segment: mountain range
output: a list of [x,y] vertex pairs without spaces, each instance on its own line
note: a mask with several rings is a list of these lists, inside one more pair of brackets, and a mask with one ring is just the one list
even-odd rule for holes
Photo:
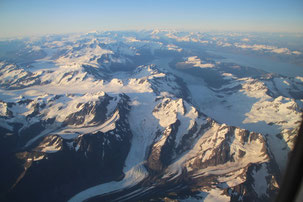
[[[289,153],[292,149],[298,131],[303,105],[303,73],[298,68],[303,60],[301,49],[294,46],[287,47],[262,43],[257,36],[226,33],[220,34],[180,32],[167,30],[154,30],[131,32],[93,32],[81,34],[55,35],[0,41],[0,157],[2,164],[0,171],[1,201],[272,201],[278,192]],[[293,61],[288,70],[269,71],[269,69],[247,65],[228,60],[221,52],[261,58],[278,63]],[[287,72],[295,71],[296,77]]]

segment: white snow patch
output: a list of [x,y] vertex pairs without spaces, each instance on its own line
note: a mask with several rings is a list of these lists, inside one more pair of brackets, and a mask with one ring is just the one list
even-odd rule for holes
[[196,56],[190,56],[192,57],[187,57],[185,62],[181,62],[180,64],[189,64],[195,67],[206,68],[211,68],[215,67],[215,65],[210,63],[202,63],[202,61]]
[[41,151],[47,153],[53,153],[57,152],[61,150],[61,146],[60,144],[61,142],[59,138],[55,137],[53,137],[53,139],[56,138],[58,139],[52,144],[50,146],[48,142],[47,143],[43,145],[39,145],[39,147],[43,148],[42,149]]
[[230,201],[230,197],[224,194],[224,190],[214,188],[206,192],[209,194],[205,197],[204,202],[228,202]]

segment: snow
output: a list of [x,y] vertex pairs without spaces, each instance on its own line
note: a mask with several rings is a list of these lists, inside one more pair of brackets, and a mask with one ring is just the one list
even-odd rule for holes
[[294,128],[299,127],[298,119],[299,121],[301,117],[301,112],[299,112],[298,107],[296,103],[293,99],[287,98],[281,96],[271,100],[261,101],[257,102],[252,106],[251,111],[245,114],[247,118],[242,122],[245,123],[255,123],[261,121],[263,121],[267,123],[267,124],[271,123],[275,123],[277,125],[281,127],[280,129]]
[[154,78],[164,77],[167,76],[163,73],[158,71],[155,67],[155,65],[147,65],[143,66],[138,66],[135,71],[131,76],[131,77],[135,79],[130,79],[131,81],[144,80],[152,80]]
[[[69,115],[76,112],[80,111],[84,106],[85,103],[89,103],[95,105],[99,100],[101,98],[105,95],[103,91],[98,91],[100,92],[92,93],[88,93],[80,95],[75,94],[63,95],[60,98],[53,101],[47,103],[48,107],[42,110],[41,109],[41,114],[45,115],[43,119],[47,119],[55,117],[57,122],[64,122]],[[85,117],[85,121],[84,124],[85,124],[91,120],[93,115],[89,113],[89,116]]]
[[269,145],[270,150],[271,150],[274,157],[278,165],[281,172],[282,173],[284,173],[286,168],[288,156],[289,149],[287,147],[285,143],[283,143],[283,140],[279,139],[277,136],[273,135],[267,135],[266,138]]
[[184,62],[179,63],[182,64],[189,64],[193,66],[194,67],[207,68],[211,68],[215,67],[215,65],[210,63],[202,63],[202,61],[196,56],[190,56],[192,57],[187,57],[186,61]]
[[51,144],[48,141],[47,143],[43,145],[40,145],[38,146],[42,148],[41,152],[49,153],[53,153],[57,152],[61,150],[61,139],[54,136],[52,139],[53,140],[55,138],[57,138],[55,142]]
[[145,159],[148,148],[154,138],[155,132],[154,130],[157,128],[157,123],[156,119],[152,117],[151,112],[153,110],[154,104],[155,95],[151,93],[139,93],[132,96],[132,100],[131,103],[136,103],[132,105],[132,109],[129,115],[129,121],[131,130],[133,135],[132,139],[131,146],[129,153],[127,157],[123,171],[125,173],[125,177],[121,181],[117,182],[111,182],[95,186],[81,192],[76,195],[69,200],[70,202],[77,201],[83,201],[89,198],[99,195],[107,193],[115,192],[120,190],[134,186],[148,176],[148,172],[146,170],[144,166]]
[[7,116],[7,104],[3,102],[0,101],[0,116]]
[[233,172],[228,173],[228,175],[220,177],[218,177],[218,181],[222,183],[227,183],[225,184],[229,187],[234,187],[245,182],[246,181],[246,177],[242,174],[246,172],[246,170],[245,168],[241,168],[241,169],[233,171]]
[[[104,54],[113,54],[112,50],[103,49],[98,45],[95,39],[90,40],[92,41],[82,45],[85,46],[83,47],[78,50],[77,49],[76,45],[75,45],[69,49],[67,54],[57,59],[56,62],[61,65],[77,63],[75,64],[85,64],[98,65],[97,59],[101,57]],[[80,48],[81,45],[79,44],[78,44]]]
[[244,38],[241,40],[247,42],[251,40],[248,38]]
[[[233,154],[234,152],[234,157],[235,161],[229,161],[225,163],[214,166],[209,166],[205,168],[198,170],[193,171],[191,165],[195,161],[197,157],[203,162],[208,161],[215,153],[212,151],[216,148],[219,147],[223,140],[225,142],[225,137],[229,132],[228,128],[225,124],[221,125],[214,122],[203,134],[203,136],[199,137],[193,145],[194,145],[191,149],[174,162],[165,170],[166,174],[162,177],[165,179],[171,180],[175,178],[181,174],[184,167],[187,171],[191,171],[195,172],[191,175],[195,178],[199,177],[204,176],[214,175],[219,176],[218,181],[222,183],[225,183],[230,186],[235,186],[241,183],[247,179],[240,176],[246,171],[243,168],[253,163],[259,163],[268,162],[269,157],[265,152],[264,154],[263,148],[266,147],[265,142],[258,139],[255,141],[246,142],[246,143],[241,142],[240,138],[238,134],[244,130],[242,129],[237,129],[235,132],[235,137],[230,144],[230,153]],[[239,149],[246,152],[245,156],[242,158],[239,157]],[[172,179],[171,176],[175,176]],[[224,176],[226,177],[219,177]]]
[[195,197],[191,197],[191,196],[185,199],[180,199],[177,201],[184,202],[200,202],[205,200],[205,198],[208,194],[209,193],[201,192],[197,194],[195,194]]
[[41,156],[35,157],[34,156],[33,161],[38,161],[44,159],[45,156],[43,155],[39,155]]
[[26,78],[31,75],[30,74],[29,72],[23,69],[16,66],[17,65],[9,64],[5,65],[5,63],[4,62],[0,63],[1,68],[0,69],[0,84],[5,85],[9,85],[10,87],[14,87],[16,82],[17,84],[19,80],[21,85],[29,85],[31,81],[26,80],[20,81],[22,79]]
[[291,88],[289,81],[286,79],[278,78],[274,78],[273,81],[274,85],[281,94],[287,97],[292,97],[289,94],[289,92]]
[[168,50],[172,50],[175,51],[180,52],[184,49],[177,47],[179,46],[177,46],[173,44],[169,44],[166,46]]
[[263,195],[267,195],[266,191],[268,186],[266,178],[268,176],[268,172],[265,166],[266,165],[262,165],[260,169],[258,171],[254,170],[253,173],[254,182],[253,187],[256,192],[260,198]]
[[61,130],[55,132],[53,133],[61,136],[61,137],[65,139],[69,139],[73,137],[77,137],[80,134],[94,133],[95,132],[100,131],[104,133],[115,129],[116,127],[116,121],[118,121],[120,117],[118,109],[111,117],[102,124],[100,125],[94,126],[86,126],[86,127],[82,125],[74,126],[68,126]]
[[[251,79],[245,79],[234,82],[225,88],[239,85],[239,81],[243,88],[231,94],[215,93],[208,88],[184,79],[188,84],[188,88],[192,94],[193,104],[201,111],[218,121],[226,123],[230,125],[241,127],[252,131],[276,135],[281,129],[290,128],[294,128],[298,126],[297,120],[300,120],[300,114],[296,109],[296,103],[293,99],[287,98],[279,98],[273,99],[266,94],[267,89],[264,83]],[[269,125],[272,121],[276,125]],[[226,116],[226,114],[231,114],[234,116]],[[221,98],[216,97],[220,94]]]
[[[39,47],[29,45],[34,51],[43,50],[48,54],[45,58],[33,61],[28,69],[14,65],[1,64],[0,84],[10,84],[16,82],[21,78],[39,77],[43,84],[31,86],[36,80],[26,80],[18,83],[28,87],[22,89],[6,91],[0,88],[0,98],[6,101],[0,104],[0,116],[6,116],[8,109],[5,102],[22,100],[22,96],[35,100],[29,104],[22,104],[11,107],[14,117],[5,122],[1,120],[0,125],[11,130],[13,128],[8,123],[17,122],[25,124],[24,128],[37,121],[37,117],[26,120],[24,117],[34,112],[34,104],[46,102],[46,108],[39,109],[42,120],[55,118],[57,122],[26,143],[25,147],[29,146],[38,139],[48,135],[57,134],[66,139],[72,139],[84,133],[92,133],[97,131],[108,132],[115,129],[117,120],[121,117],[116,107],[119,100],[117,95],[124,92],[131,97],[131,110],[128,116],[131,130],[133,135],[130,150],[126,160],[124,170],[125,176],[123,180],[95,186],[81,192],[73,197],[70,201],[81,201],[97,195],[118,191],[135,185],[147,177],[148,173],[143,165],[146,160],[148,149],[155,140],[155,146],[162,147],[171,129],[169,126],[180,119],[180,124],[176,137],[176,148],[180,143],[182,138],[196,123],[199,127],[207,121],[202,117],[198,117],[197,109],[220,122],[245,128],[257,132],[268,133],[267,140],[272,151],[281,169],[287,158],[287,152],[283,151],[290,142],[283,143],[274,135],[282,130],[290,130],[298,126],[300,115],[299,100],[292,99],[290,91],[294,90],[293,85],[303,82],[303,77],[289,78],[279,77],[267,82],[251,78],[237,78],[234,74],[221,72],[223,77],[229,84],[217,89],[212,89],[201,79],[170,68],[167,63],[173,58],[166,58],[152,61],[155,65],[145,65],[136,68],[135,72],[120,72],[108,74],[99,73],[102,80],[95,75],[87,74],[82,65],[88,65],[97,71],[112,62],[124,63],[129,60],[128,56],[139,55],[138,50],[142,48],[149,48],[153,54],[156,49],[181,52],[186,56],[184,64],[199,68],[214,68],[218,64],[202,61],[195,52],[189,54],[181,48],[181,43],[176,44],[172,42],[192,42],[209,45],[213,43],[219,46],[228,47],[234,46],[239,48],[278,54],[299,55],[300,51],[292,51],[287,48],[257,44],[252,45],[244,44],[250,40],[241,36],[243,42],[231,44],[227,42],[226,38],[213,38],[214,42],[199,34],[189,33],[185,34],[176,32],[155,30],[151,34],[154,39],[166,36],[171,39],[166,43],[150,41],[137,37],[131,36],[120,39],[116,37],[97,37],[93,34],[85,36],[77,35],[63,37],[62,41],[50,41]],[[259,163],[267,162],[269,157],[263,154],[264,144],[261,139],[243,145],[239,134],[242,130],[236,129],[234,138],[230,143],[230,151],[234,154],[235,162],[228,162],[224,164],[199,170],[194,172],[195,177],[210,175],[225,175],[218,178],[220,183],[225,183],[229,186],[235,186],[243,182],[244,178],[240,176],[246,170],[242,168],[252,163]],[[195,138],[193,148],[175,160],[173,164],[168,167],[163,178],[172,180],[181,175],[184,166],[188,171],[194,171],[190,165],[192,159],[199,156],[204,163],[214,155],[212,151],[222,143],[229,131],[227,125],[214,123],[200,138],[194,133]],[[103,96],[105,92],[114,98],[107,107],[107,121],[98,125],[89,123],[94,118],[93,114],[86,114],[84,123],[79,126],[67,126],[61,129],[61,124],[70,114],[80,111],[85,103],[95,104]],[[187,83],[195,108],[182,99],[176,99],[174,95],[178,90],[171,75],[165,73],[168,71],[180,77]],[[229,198],[224,195],[220,189],[212,188],[201,195],[205,201],[225,201]],[[261,184],[255,184],[255,188],[259,194],[263,194],[266,172],[266,167],[259,169],[253,176]],[[51,145],[42,145],[42,151],[46,153],[58,152],[61,148],[58,141]],[[109,59],[107,64],[99,64],[98,59],[104,54],[108,55]],[[272,97],[267,94],[268,90],[281,95],[277,97]],[[158,97],[152,92],[155,86],[161,91]],[[240,149],[247,153],[241,159],[238,154]],[[55,101],[50,100],[56,95],[64,95]],[[139,189],[133,194],[139,194],[147,190]],[[164,134],[155,139],[158,130]],[[241,90],[229,90],[238,86]],[[60,57],[55,56],[62,50]],[[284,140],[288,139],[287,135],[283,135]],[[40,160],[44,158],[40,156],[35,159]],[[80,146],[76,145],[76,152]],[[114,52],[120,56],[115,57]],[[295,90],[300,92],[301,88]]]
[[214,189],[212,189],[206,193],[208,193],[208,194],[204,200],[204,202],[226,202],[230,201],[230,197],[226,195],[225,195],[223,190],[212,188]]
[[133,134],[130,151],[125,162],[125,167],[124,171],[128,170],[132,167],[141,163],[144,162],[148,151],[147,151],[150,145],[153,141],[155,137],[156,131],[159,125],[156,119],[152,115],[152,111],[156,103],[154,101],[155,95],[151,93],[146,93],[142,94],[137,94],[132,97],[132,101],[138,104],[132,105],[132,109],[129,115],[129,122],[132,133]]
[[140,40],[138,40],[134,37],[123,37],[126,41],[127,42],[140,42]]
[[[105,122],[100,125],[95,125],[95,123],[88,124],[94,118],[94,114],[89,114],[86,116],[83,124],[75,126],[66,126],[65,128],[61,128],[60,125],[69,115],[83,109],[77,105],[79,104],[96,102],[106,94],[102,91],[94,93],[87,93],[83,95],[76,94],[63,95],[53,101],[49,101],[54,98],[54,95],[49,95],[39,96],[38,99],[41,99],[43,96],[46,101],[47,106],[39,112],[43,115],[42,119],[56,118],[57,123],[51,125],[45,130],[36,137],[28,141],[25,147],[29,146],[31,144],[36,140],[41,137],[52,134],[57,134],[61,136],[66,139],[76,138],[79,134],[96,132],[97,131],[107,132],[115,128],[115,123],[119,118],[119,111],[117,110],[113,113],[111,112],[116,108],[118,99],[110,103],[108,112],[109,118]],[[17,105],[13,108],[13,112],[24,115],[29,114],[34,109],[30,107],[32,104],[31,102],[28,106]],[[19,121],[22,121],[22,115],[19,119]],[[36,119],[32,119],[33,122]],[[17,116],[15,119],[19,117]]]
[[[157,142],[155,144],[154,142],[153,148],[161,148],[165,143],[167,139],[171,133],[172,132],[172,128],[168,126],[164,131],[163,130],[162,136],[158,137],[155,141]],[[157,149],[157,152],[161,150],[159,149]]]
[[141,169],[144,169],[143,165],[137,165],[137,166],[132,168],[132,169],[125,173],[125,176],[123,180],[117,182],[115,181],[95,186],[87,189],[77,194],[67,201],[72,202],[77,202],[84,201],[92,197],[104,194],[108,194],[112,192],[121,190],[124,188],[133,186],[144,179],[145,175],[140,174],[145,172],[145,171]]
[[[231,83],[228,87],[232,87],[241,84],[243,89],[230,95],[217,93],[208,88],[206,84],[198,78],[175,71],[168,66],[169,59],[166,60],[154,61],[159,67],[166,69],[183,78],[183,79],[187,84],[192,96],[192,102],[199,110],[218,121],[250,130],[251,131],[260,132],[264,134],[271,134],[267,137],[269,144],[269,146],[278,162],[279,168],[283,171],[286,164],[287,154],[289,152],[284,150],[285,146],[275,135],[279,133],[284,128],[295,128],[299,125],[296,121],[300,120],[300,114],[293,108],[296,106],[294,100],[286,98],[273,99],[266,94],[267,88],[265,84],[254,79],[247,78],[242,80],[237,79]],[[176,168],[172,169],[172,173],[177,171],[182,162],[180,162],[175,164]],[[209,158],[210,152],[205,153],[205,158]],[[272,120],[275,124],[270,126],[269,124]],[[223,98],[217,98],[218,94],[223,96]],[[232,116],[226,116],[226,114],[232,114]],[[229,77],[233,75],[225,75]],[[295,79],[300,80],[300,77]],[[185,159],[190,157],[184,157]]]
[[[125,176],[123,180],[119,182],[112,182],[96,186],[86,190],[80,193],[73,197],[70,201],[81,201],[94,196],[115,191],[133,186],[148,176],[148,173],[143,165],[145,162],[149,146],[151,145],[155,137],[157,130],[162,128],[161,127],[158,120],[154,116],[152,112],[157,104],[154,100],[156,99],[156,95],[154,93],[150,92],[149,88],[145,88],[143,92],[140,90],[135,93],[127,93],[130,95],[131,99],[130,105],[132,110],[130,111],[129,118],[129,122],[131,130],[133,135],[130,150],[125,162],[125,166],[123,170]],[[182,104],[182,100],[171,101],[175,104]],[[142,78],[146,76],[146,74],[141,74]]]
[[188,42],[192,39],[188,36],[185,36],[181,37],[177,36],[173,33],[169,32],[171,33],[167,33],[166,36],[167,37],[173,39],[174,39],[179,42],[185,41],[183,42]]
[[[203,142],[204,140],[205,142],[205,138],[211,137],[219,127],[220,126],[216,125],[212,127],[210,127],[212,128],[203,134],[203,138],[197,139],[199,140],[192,145],[194,145],[193,148],[186,153],[180,158],[178,159],[168,167],[166,171],[166,175],[163,177],[165,178],[173,174],[176,176],[180,175],[182,172],[182,168],[186,162],[187,161],[197,156],[197,155],[201,150],[201,146]],[[190,168],[188,167],[186,168],[190,170]],[[205,150],[207,150],[206,148]]]
[[115,123],[120,118],[119,111],[117,110],[110,119],[109,119],[103,124],[102,125],[99,130],[98,128],[97,130],[103,131],[102,132],[104,133],[108,131],[112,130],[116,128]]
[[228,73],[223,73],[222,76],[224,76],[224,79],[229,80],[234,80],[238,78],[233,75],[234,74]]
[[75,151],[78,151],[80,147],[80,144],[77,144],[76,148],[75,146]]
[[299,51],[292,51],[292,54],[297,55],[301,55],[303,53]]
[[[184,105],[183,107],[184,107],[187,113],[185,114],[178,113],[178,121],[179,119],[181,123],[178,129],[178,132],[177,132],[175,141],[176,143],[175,147],[176,149],[179,145],[182,139],[183,135],[187,134],[189,130],[191,130],[193,127],[198,118],[198,112],[194,107],[190,106],[187,102],[183,101]],[[199,124],[199,121],[198,122]]]
[[107,110],[106,117],[107,117],[111,116],[112,112],[113,114],[115,109],[116,109],[117,105],[120,100],[118,97],[114,97],[107,106]]
[[31,66],[28,70],[34,73],[36,72],[37,73],[41,73],[46,70],[56,70],[58,68],[57,64],[52,61],[53,60],[39,59],[41,60],[36,60],[35,62],[31,64]]
[[178,201],[183,202],[201,202],[199,201],[208,202],[228,202],[230,201],[230,197],[224,194],[224,191],[220,189],[216,188],[213,188],[209,190],[203,189],[202,189],[200,193],[195,195],[195,197],[190,197],[186,199],[181,199]]
[[181,99],[176,100],[172,100],[169,98],[164,98],[162,102],[157,105],[155,109],[157,111],[153,111],[153,115],[159,120],[159,124],[164,128],[165,128],[174,123],[177,121],[177,113],[179,113],[182,115],[184,115],[184,111],[183,100]]
[[278,54],[284,54],[289,55],[293,54],[296,55],[301,53],[298,51],[291,51],[287,48],[280,48],[275,46],[271,46],[260,44],[249,45],[247,44],[234,43],[234,46],[239,48],[246,49],[250,49],[256,51],[263,51],[270,52]]
[[[150,124],[146,124],[146,107],[150,104],[151,98],[155,96],[151,94],[147,94],[145,95],[138,95],[132,103],[138,103],[132,106],[134,108],[131,112],[129,120],[130,120],[131,127],[133,134],[132,142],[132,146],[128,156],[126,160],[125,165],[124,171],[126,175],[122,181],[118,182],[114,182],[108,183],[94,187],[84,191],[73,197],[70,201],[81,201],[85,199],[89,198],[95,195],[99,195],[103,193],[107,193],[124,188],[132,186],[144,179],[147,175],[147,172],[142,164],[144,161],[147,149],[153,137],[154,132],[148,130],[148,128],[152,128]],[[137,105],[140,101],[141,105]],[[150,110],[153,108],[149,106]]]
[[56,129],[60,127],[60,125],[58,124],[55,124],[51,125],[46,129],[40,133],[40,134],[35,137],[31,139],[25,144],[24,148],[26,148],[32,144],[37,140],[40,138],[50,134],[55,131],[58,130]]

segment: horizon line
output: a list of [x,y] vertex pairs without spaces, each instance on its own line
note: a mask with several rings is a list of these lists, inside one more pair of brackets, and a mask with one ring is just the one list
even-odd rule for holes
[[283,34],[298,35],[296,34],[302,35],[303,38],[303,31],[259,31],[237,30],[221,30],[215,29],[203,30],[199,29],[173,28],[154,28],[146,29],[148,28],[138,29],[110,29],[104,28],[106,29],[91,29],[88,31],[77,31],[50,33],[25,34],[8,36],[0,36],[0,41],[7,40],[22,40],[22,39],[38,37],[49,36],[71,35],[75,35],[79,34],[84,35],[84,34],[108,32],[132,32],[153,31],[157,30],[162,31],[183,32],[205,33],[241,33],[245,34],[246,33],[267,34]]

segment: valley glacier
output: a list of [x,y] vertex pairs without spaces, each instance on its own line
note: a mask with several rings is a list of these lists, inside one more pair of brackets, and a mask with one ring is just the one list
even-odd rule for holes
[[[276,195],[286,166],[288,154],[292,150],[301,120],[303,104],[303,72],[299,67],[303,57],[301,47],[283,47],[283,43],[272,46],[250,34],[251,41],[244,40],[246,34],[180,32],[168,30],[154,30],[133,32],[111,31],[77,34],[55,35],[0,41],[0,157],[4,165],[1,169],[1,199],[5,201],[20,201],[24,199],[31,201],[183,201],[272,201]],[[251,55],[290,64],[289,69],[295,76],[275,72],[224,60],[218,53],[223,51],[238,54]],[[12,50],[6,51],[7,47],[16,47]]]

